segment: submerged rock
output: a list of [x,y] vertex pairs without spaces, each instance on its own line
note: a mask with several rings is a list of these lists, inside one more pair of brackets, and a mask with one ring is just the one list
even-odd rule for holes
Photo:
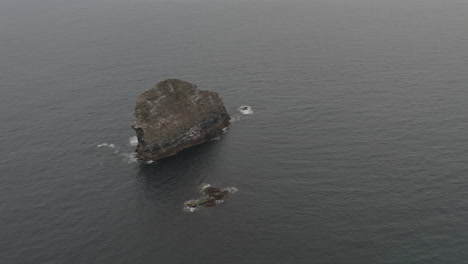
[[133,127],[136,131],[138,142],[136,150],[138,159],[146,161],[151,160],[155,160],[174,155],[178,152],[184,149],[209,141],[223,134],[223,129],[229,125],[230,118],[221,99],[216,92],[198,90],[196,85],[180,80],[170,79],[158,83],[156,86],[147,91],[142,93],[137,99],[135,110]]

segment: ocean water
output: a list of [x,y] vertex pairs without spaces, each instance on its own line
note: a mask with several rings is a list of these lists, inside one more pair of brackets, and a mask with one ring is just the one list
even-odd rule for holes
[[[468,263],[468,0],[290,0],[172,0],[81,0],[0,0],[0,264],[25,263],[328,263]],[[220,94],[233,120],[228,132],[220,139],[182,152],[176,156],[149,164],[135,162],[132,123],[133,108],[137,95],[165,78],[179,78]],[[204,184],[238,188],[228,200],[216,207],[187,212],[182,209],[184,201],[200,198],[199,188]],[[241,105],[251,106],[252,113],[246,116],[238,110]]]

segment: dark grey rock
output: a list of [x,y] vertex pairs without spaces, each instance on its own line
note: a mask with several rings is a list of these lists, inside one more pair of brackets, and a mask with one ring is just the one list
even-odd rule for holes
[[230,118],[221,99],[216,92],[198,90],[196,85],[181,80],[173,79],[169,79],[158,83],[155,87],[142,93],[137,99],[134,116],[134,123],[132,127],[135,129],[138,140],[138,144],[136,150],[138,159],[146,161],[159,159],[173,155],[182,150],[211,140],[219,136],[223,133],[223,129],[229,125]]

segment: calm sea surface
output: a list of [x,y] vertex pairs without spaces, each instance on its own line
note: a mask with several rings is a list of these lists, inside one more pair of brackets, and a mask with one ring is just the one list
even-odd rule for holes
[[[468,0],[290,0],[177,0],[171,1],[149,0],[0,0],[0,264],[25,263],[162,263],[279,263],[392,263],[468,263]],[[136,163],[131,157],[134,132],[131,128],[134,104],[137,95],[165,78],[179,78],[220,94],[234,120],[228,133],[219,140],[202,145],[149,165]],[[198,189],[203,183],[239,189],[226,202],[216,207],[186,213],[182,210],[184,201],[201,197]],[[241,105],[251,105],[255,114],[243,115],[236,109]]]

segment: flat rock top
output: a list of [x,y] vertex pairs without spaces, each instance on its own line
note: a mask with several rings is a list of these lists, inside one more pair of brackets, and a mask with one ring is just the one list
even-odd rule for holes
[[167,123],[174,121],[177,123],[185,122],[190,123],[196,122],[199,118],[201,113],[205,113],[216,110],[219,106],[223,104],[217,93],[208,91],[201,91],[194,85],[185,81],[174,79],[169,79],[160,82],[154,87],[142,93],[137,99],[135,111],[135,118],[134,123],[135,127],[143,127],[150,125],[162,126]]

